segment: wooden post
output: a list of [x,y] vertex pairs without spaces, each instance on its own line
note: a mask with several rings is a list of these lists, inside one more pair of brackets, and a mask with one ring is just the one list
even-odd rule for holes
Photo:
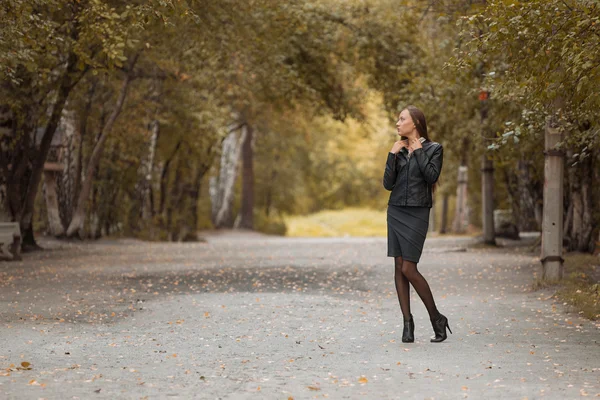
[[562,253],[563,231],[563,202],[564,170],[564,153],[556,149],[556,145],[562,141],[563,137],[552,118],[547,118],[545,132],[545,148],[543,210],[541,253],[542,271],[542,280],[559,280],[563,278],[563,262]]

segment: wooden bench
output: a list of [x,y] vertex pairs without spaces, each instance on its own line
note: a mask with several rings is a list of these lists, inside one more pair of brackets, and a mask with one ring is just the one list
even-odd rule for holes
[[20,227],[18,222],[0,222],[0,259],[20,260],[21,238]]

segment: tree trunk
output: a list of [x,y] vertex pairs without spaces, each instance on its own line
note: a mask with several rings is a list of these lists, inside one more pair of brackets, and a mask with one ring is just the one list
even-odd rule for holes
[[[467,229],[469,222],[468,195],[468,167],[462,164],[458,169],[456,199],[455,214],[453,221],[452,228],[453,233],[465,233]],[[445,206],[447,210],[447,195],[445,195],[446,202]]]
[[[75,117],[63,116],[63,122],[73,120],[73,127],[65,131],[67,140],[66,147],[66,153],[64,163],[65,168],[59,186],[59,207],[61,214],[63,225],[68,226],[73,217],[81,187],[83,171],[84,171],[83,150],[84,142],[87,136],[87,130],[88,120],[90,115],[97,86],[97,80],[90,85],[84,108],[78,122],[78,128],[75,127]],[[68,132],[72,132],[71,136]]]
[[546,122],[545,136],[544,195],[543,221],[541,246],[542,280],[557,280],[563,278],[563,260],[562,256],[563,234],[563,168],[564,158],[563,154],[555,149],[557,143],[562,142],[562,135],[556,126],[553,118],[548,118]]
[[273,162],[271,166],[271,176],[268,184],[266,189],[265,202],[265,213],[266,217],[269,217],[272,205],[273,191],[274,184],[276,179],[278,170],[277,167],[279,164],[280,157],[279,153],[276,153]]
[[59,212],[58,199],[56,187],[56,173],[52,171],[44,171],[44,190],[48,220],[49,233],[53,236],[58,237],[63,236],[65,231],[60,216]]
[[20,220],[21,232],[31,232],[30,238],[23,240],[23,244],[37,247],[33,235],[32,222],[35,200],[42,176],[43,170],[51,145],[52,140],[60,121],[68,96],[74,85],[74,80],[72,76],[77,69],[78,58],[72,51],[68,58],[66,70],[62,78],[56,101],[54,103],[51,115],[43,135],[42,140],[32,167],[31,176],[28,183]]
[[2,105],[0,108],[0,186],[0,222],[12,222],[12,217],[9,203],[8,192],[9,188],[8,181],[10,174],[8,166],[8,157],[5,157],[10,150],[10,140],[12,136],[12,131],[13,119],[12,112],[9,106]]
[[440,234],[444,234],[447,233],[447,224],[448,214],[449,194],[447,193],[443,193],[442,207],[441,218],[441,224],[439,232]]
[[122,109],[132,77],[132,71],[139,54],[135,54],[129,64],[129,70],[122,84],[118,98],[113,110],[107,122],[104,126],[100,137],[95,146],[87,166],[85,180],[78,198],[77,205],[70,224],[67,230],[67,236],[71,237],[83,229],[85,214],[85,206],[89,197],[92,188],[94,172],[98,166],[104,145],[113,126]]
[[151,134],[148,146],[148,155],[146,159],[142,161],[140,171],[141,212],[141,218],[145,220],[152,217],[154,214],[154,210],[151,193],[152,189],[152,174],[154,166],[154,161],[159,132],[159,124],[158,120],[153,120],[150,125]]
[[[517,239],[521,231],[519,227],[520,223],[519,218],[520,213],[521,215],[520,196],[518,185],[518,168],[516,173],[511,169],[505,167],[501,169],[509,199],[508,200],[510,204],[510,217],[512,223],[516,229],[516,232],[511,232]],[[499,225],[495,223],[495,230]]]
[[11,218],[8,205],[7,186],[4,182],[0,182],[0,222],[10,222]]
[[239,223],[235,228],[254,229],[253,222],[254,196],[254,184],[253,161],[253,145],[254,133],[252,125],[247,124],[245,127],[245,131],[244,140],[242,144],[242,158],[243,162],[242,179],[242,198],[240,218]]
[[482,214],[483,236],[484,243],[491,245],[496,245],[495,239],[494,222],[493,214],[494,212],[494,168],[493,159],[487,154],[487,141],[493,138],[492,133],[487,124],[488,112],[489,104],[487,99],[482,101],[481,114],[482,134],[484,147],[484,151],[481,157],[482,185]]
[[232,209],[233,205],[234,187],[236,180],[241,144],[245,140],[246,130],[243,132],[240,140],[236,130],[232,130],[223,141],[219,177],[211,177],[209,191],[211,198],[213,225],[217,228],[233,227],[233,216]]
[[175,175],[173,181],[173,186],[170,191],[171,196],[166,207],[166,226],[170,242],[171,241],[180,241],[181,236],[185,233],[185,228],[181,222],[184,218],[185,214],[184,197],[185,186],[186,184],[183,177],[182,164],[182,160],[178,159],[176,164]]
[[591,177],[593,174],[593,160],[594,156],[592,154],[569,168],[569,206],[567,216],[570,217],[567,221],[565,232],[566,237],[569,238],[567,247],[569,251],[592,252],[594,245],[594,238],[592,237],[594,232],[593,207],[593,199],[590,179],[583,179],[580,177]]
[[541,225],[541,213],[539,209],[541,208],[539,204],[542,200],[541,194],[543,190],[539,181],[532,178],[530,172],[531,164],[529,160],[521,159],[518,163],[518,202],[519,208],[516,214],[518,222],[519,231],[538,231]]
[[162,168],[160,183],[160,200],[158,214],[162,215],[165,209],[167,197],[168,183],[168,177],[170,166],[182,144],[182,141],[179,141],[176,145],[171,156],[167,159]]

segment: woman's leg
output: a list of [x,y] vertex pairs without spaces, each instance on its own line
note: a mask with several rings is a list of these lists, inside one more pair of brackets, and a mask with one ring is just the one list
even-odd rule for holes
[[410,320],[410,294],[409,281],[404,275],[402,271],[403,261],[402,257],[395,257],[395,284],[398,298],[403,316],[405,320]]
[[[437,318],[439,313],[436,307],[431,290],[427,282],[417,269],[417,264],[411,261],[403,260],[402,264],[401,271],[404,276],[413,286],[426,307],[431,320]],[[398,271],[398,267],[396,267],[396,271]]]

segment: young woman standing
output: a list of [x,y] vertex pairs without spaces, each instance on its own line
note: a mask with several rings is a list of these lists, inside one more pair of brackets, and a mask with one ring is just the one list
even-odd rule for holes
[[440,143],[429,141],[425,117],[422,111],[413,106],[407,106],[399,115],[396,126],[400,140],[396,141],[388,155],[383,180],[384,187],[391,192],[388,203],[387,216],[388,240],[388,256],[395,258],[395,284],[404,322],[402,342],[414,342],[414,321],[410,311],[409,284],[413,286],[426,307],[436,336],[430,342],[442,342],[447,338],[446,327],[451,332],[447,318],[438,311],[429,285],[417,268],[428,229],[430,208],[432,207],[432,195],[443,165],[443,149]]

